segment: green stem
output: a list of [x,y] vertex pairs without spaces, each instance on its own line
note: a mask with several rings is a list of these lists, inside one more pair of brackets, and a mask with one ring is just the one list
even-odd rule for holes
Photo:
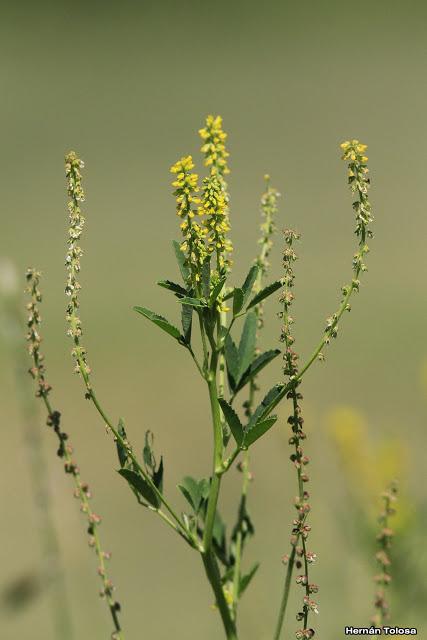
[[[95,551],[99,564],[98,570],[103,586],[106,600],[111,614],[115,629],[115,640],[125,640],[124,634],[121,628],[116,607],[116,602],[112,596],[106,569],[105,558],[102,548],[99,535],[97,521],[91,516],[94,516],[88,497],[83,488],[81,477],[79,472],[75,471],[72,475],[79,499],[80,499],[83,511],[87,516],[91,523],[93,532],[92,534]],[[41,395],[49,417],[53,415],[53,409],[46,394]],[[72,457],[66,445],[63,448],[64,459],[67,464],[72,465]]]
[[[195,541],[189,537],[187,529],[163,495],[158,489],[150,477],[141,466],[129,445],[122,437],[112,423],[102,408],[92,387],[84,363],[78,355],[77,359],[78,365],[87,390],[88,395],[106,425],[111,431],[115,438],[126,451],[129,457],[138,471],[144,478],[158,498],[165,507],[180,529],[183,537],[193,548],[195,545]],[[169,519],[162,518],[170,525]]]
[[287,606],[290,590],[292,575],[295,562],[296,551],[296,547],[294,545],[289,559],[283,593],[280,605],[278,620],[277,622],[273,640],[279,640],[281,633],[282,628]]
[[203,562],[208,579],[211,585],[216,598],[216,603],[218,607],[221,617],[226,635],[227,640],[237,640],[238,638],[235,624],[232,619],[230,610],[225,598],[221,582],[221,578],[218,566],[214,555],[212,551],[205,552],[202,555]]
[[[234,615],[236,618],[237,612],[237,607],[239,596],[241,573],[241,563],[243,547],[243,533],[240,526],[236,539],[235,562],[233,580],[233,595]],[[249,480],[249,451],[245,451],[244,457],[242,465],[243,479],[241,496],[240,511],[241,514],[245,512],[247,495]]]

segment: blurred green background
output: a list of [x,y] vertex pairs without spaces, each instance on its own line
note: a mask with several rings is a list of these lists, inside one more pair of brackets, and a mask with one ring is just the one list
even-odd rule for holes
[[[353,136],[368,144],[376,234],[361,290],[323,364],[312,368],[303,385],[313,506],[311,548],[319,554],[312,578],[320,584],[318,638],[342,639],[344,624],[366,625],[371,617],[375,574],[372,507],[381,482],[400,474],[402,512],[394,555],[399,556],[393,599],[396,625],[424,626],[426,552],[422,542],[425,523],[426,374],[425,216],[426,4],[421,1],[295,2],[281,1],[75,2],[1,2],[0,110],[2,126],[0,256],[12,259],[21,273],[30,264],[44,271],[43,335],[54,405],[62,411],[65,430],[70,433],[83,475],[93,489],[95,510],[103,515],[102,537],[114,554],[110,566],[128,639],[221,639],[222,631],[200,561],[149,512],[138,508],[124,482],[118,478],[112,441],[84,397],[79,380],[73,375],[69,341],[65,337],[64,263],[67,222],[63,156],[72,147],[85,159],[87,229],[84,238],[81,311],[94,382],[111,416],[125,416],[132,443],[141,449],[146,428],[156,433],[156,449],[165,456],[167,494],[182,508],[176,485],[185,474],[208,475],[211,457],[207,394],[186,353],[131,310],[133,304],[143,304],[178,321],[176,300],[154,284],[158,279],[178,277],[170,240],[179,236],[168,167],[182,154],[192,153],[202,174],[197,131],[208,113],[220,113],[229,134],[232,237],[235,245],[234,281],[239,284],[257,250],[258,204],[266,171],[282,193],[278,227],[293,225],[302,233],[294,315],[297,344],[305,359],[319,339],[326,317],[336,309],[340,287],[349,278],[354,244],[352,209],[338,143]],[[246,554],[262,561],[259,574],[241,604],[241,639],[270,640],[284,572],[279,558],[287,552],[295,479],[288,457],[285,405],[280,425],[254,448],[250,505],[257,532]],[[4,344],[1,353],[1,427],[2,431],[0,563],[0,588],[37,567],[40,558],[32,493],[11,359]],[[55,517],[60,535],[77,638],[109,638],[110,622],[97,593],[96,559],[87,547],[82,517],[56,456],[53,435],[44,431]],[[54,639],[46,594],[21,611],[0,610],[1,640]],[[226,481],[221,504],[224,516],[235,517],[240,479],[234,471]],[[273,297],[267,305],[263,347],[276,347],[280,327]],[[359,455],[361,474],[378,467],[369,483],[348,471]],[[261,378],[266,389],[281,376],[279,361]],[[272,259],[272,278],[280,276],[280,235]],[[337,434],[354,426],[359,436],[350,447]],[[289,639],[297,606],[294,596],[289,608]],[[390,441],[396,454],[383,454]]]

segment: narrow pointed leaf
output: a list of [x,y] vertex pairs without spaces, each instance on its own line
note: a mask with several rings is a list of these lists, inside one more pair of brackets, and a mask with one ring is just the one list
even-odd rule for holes
[[267,286],[254,296],[246,308],[249,309],[253,307],[282,287],[283,285],[281,280],[274,282]]
[[279,349],[276,349],[265,352],[257,357],[243,375],[240,380],[236,388],[236,393],[240,390],[252,379],[265,367],[274,359],[281,353]]
[[135,472],[130,469],[121,469],[117,472],[123,477],[124,477],[131,487],[144,499],[151,505],[156,508],[159,508],[160,504],[160,500],[152,488],[148,483],[142,476]]
[[176,327],[169,323],[167,319],[144,307],[135,306],[133,309],[145,317],[158,326],[167,333],[173,337],[178,340],[182,339],[180,332]]
[[233,315],[237,315],[241,310],[243,306],[244,300],[244,294],[241,288],[235,288],[234,290],[233,301]]
[[238,446],[240,447],[243,441],[244,432],[243,427],[238,416],[233,409],[227,402],[224,398],[219,398],[219,403],[224,414],[224,416],[230,428],[234,438]]
[[190,272],[188,268],[185,263],[185,256],[180,247],[180,243],[176,241],[173,241],[173,245],[176,257],[182,278],[185,284],[187,283]]
[[180,285],[169,280],[162,280],[156,283],[161,287],[171,291],[180,296],[186,296],[188,292]]
[[238,383],[243,374],[250,365],[254,357],[256,342],[256,333],[257,319],[255,314],[253,311],[248,313],[246,317],[238,350],[239,362],[239,366],[238,375],[236,381]]
[[249,585],[256,573],[260,565],[259,563],[255,563],[248,573],[241,577],[239,585],[239,597],[241,597]]
[[241,288],[242,288],[244,296],[243,304],[246,303],[251,293],[256,279],[258,274],[259,266],[255,265],[251,267],[251,268]]
[[210,260],[211,259],[207,260],[203,263],[201,273],[202,271],[202,279],[201,277],[203,294],[206,299],[208,299],[210,294]]
[[271,416],[271,417],[256,423],[248,429],[245,433],[244,440],[244,444],[249,447],[257,440],[262,436],[274,425],[277,420],[277,416]]
[[[118,440],[116,444],[119,461],[121,467],[124,467],[128,459],[128,454],[126,450]],[[118,432],[121,437],[125,440],[127,436],[126,435],[125,427],[124,422],[120,417],[118,425]]]
[[212,290],[209,301],[211,306],[215,303],[217,299],[223,288],[226,279],[225,278],[221,278],[217,284],[216,284]]
[[207,305],[205,301],[199,298],[187,297],[181,297],[183,298],[179,298],[179,303],[189,305],[195,307],[206,307]]
[[227,368],[228,372],[231,377],[234,387],[238,379],[240,366],[240,362],[239,355],[237,348],[230,334],[229,334],[226,339],[224,350]]
[[152,478],[153,482],[157,488],[162,494],[163,490],[163,480],[164,472],[163,457],[161,457],[158,469],[153,472],[153,476]]
[[274,385],[266,395],[253,414],[249,422],[249,429],[253,425],[262,420],[267,416],[272,409],[272,405],[284,388],[284,384]]
[[183,334],[186,344],[190,344],[191,340],[192,325],[193,307],[189,305],[183,304],[181,311],[181,321],[183,330]]
[[195,513],[198,513],[202,504],[203,500],[205,500],[209,494],[209,490],[210,486],[208,481],[205,478],[198,481],[194,478],[190,476],[186,476],[178,486],[180,490],[193,509]]

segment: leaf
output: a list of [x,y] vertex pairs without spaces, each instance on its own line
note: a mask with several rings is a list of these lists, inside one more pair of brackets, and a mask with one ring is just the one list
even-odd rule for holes
[[158,470],[154,470],[152,478],[153,482],[161,494],[163,491],[163,477],[164,473],[163,456],[162,458],[161,456],[159,465],[157,469]]
[[285,385],[279,384],[271,388],[257,408],[253,414],[249,422],[248,428],[251,428],[251,425],[255,424],[261,420],[272,410],[271,406],[278,396],[282,391]]
[[209,494],[209,482],[205,479],[198,481],[194,478],[190,476],[183,477],[182,484],[178,484],[178,487],[181,491],[186,499],[192,507],[195,513],[198,513],[203,502]]
[[162,280],[157,282],[157,284],[161,287],[171,291],[180,296],[186,296],[187,294],[187,290],[180,286],[180,285],[169,280]]
[[181,321],[183,330],[184,338],[186,344],[190,344],[191,341],[192,323],[193,306],[183,304],[181,311]]
[[279,349],[275,349],[267,351],[255,358],[248,369],[246,371],[241,378],[236,388],[235,393],[236,393],[240,390],[265,367],[274,359],[281,353]]
[[272,294],[283,286],[283,284],[281,280],[272,283],[263,289],[258,293],[252,299],[247,307],[249,309],[257,305],[263,300]]
[[212,532],[212,536],[220,551],[225,551],[225,531],[226,527],[218,511],[217,511],[215,515],[214,523]]
[[209,302],[210,306],[213,306],[222,290],[226,280],[225,276],[218,281],[218,282],[213,288],[211,293],[210,295]]
[[240,365],[239,354],[236,346],[230,334],[229,333],[225,341],[224,352],[228,372],[232,383],[230,386],[234,388],[238,380],[239,374]]
[[251,268],[241,288],[242,288],[244,296],[243,304],[246,303],[252,291],[255,281],[257,277],[259,268],[257,264],[251,267]]
[[224,398],[219,398],[218,401],[224,414],[226,420],[230,428],[234,438],[238,446],[240,447],[243,441],[244,432],[243,427],[238,416],[233,409],[227,402]]
[[[125,448],[121,444],[117,439],[116,444],[119,462],[121,467],[124,467],[128,459],[128,454]],[[117,430],[120,436],[125,440],[127,439],[124,422],[120,417]]]
[[182,278],[185,284],[189,278],[190,272],[188,268],[185,263],[185,255],[181,250],[180,243],[176,241],[173,241],[173,245],[176,257]]
[[234,295],[234,289],[231,289],[224,295],[223,300],[225,301],[233,297]]
[[153,489],[145,479],[144,477],[130,469],[123,468],[117,472],[123,477],[124,477],[133,490],[134,490],[152,506],[156,509],[160,507],[160,500]]
[[256,336],[257,320],[255,312],[249,312],[246,317],[238,350],[239,362],[239,368],[236,383],[239,382],[242,375],[246,371],[253,359],[256,345]]
[[180,331],[174,326],[165,318],[148,309],[143,307],[135,306],[133,309],[148,319],[159,327],[167,333],[179,341],[184,339],[182,335],[181,337]]
[[143,451],[143,457],[144,463],[148,471],[152,473],[155,468],[156,464],[154,454],[152,449],[154,442],[154,434],[148,429],[145,434],[145,439]]
[[247,430],[246,431],[244,437],[244,445],[249,447],[258,439],[262,436],[274,425],[277,420],[277,416],[271,416],[271,417],[256,423]]
[[239,288],[235,288],[234,290],[233,301],[233,315],[236,316],[241,310],[243,306],[244,300],[244,295],[243,290]]
[[260,565],[257,561],[253,566],[248,573],[243,576],[241,576],[239,586],[239,597],[241,597],[249,585],[256,573]]
[[206,299],[208,299],[210,294],[210,258],[203,263],[201,271],[202,277],[201,276],[203,294]]
[[206,307],[207,305],[205,301],[199,298],[187,297],[183,297],[178,300],[181,304],[185,304],[194,307]]

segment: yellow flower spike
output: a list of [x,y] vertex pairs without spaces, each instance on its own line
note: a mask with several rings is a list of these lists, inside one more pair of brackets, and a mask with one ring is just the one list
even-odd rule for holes
[[199,282],[200,278],[199,274],[201,267],[207,255],[204,239],[204,231],[202,226],[192,221],[196,215],[200,215],[198,208],[193,208],[200,203],[200,198],[195,195],[199,191],[198,182],[198,175],[190,171],[195,167],[191,156],[185,156],[176,162],[170,169],[171,173],[176,174],[176,178],[172,183],[177,206],[177,215],[184,220],[180,225],[184,240],[180,247],[182,252],[186,254],[186,263],[190,270],[190,274],[189,278],[194,282]]

